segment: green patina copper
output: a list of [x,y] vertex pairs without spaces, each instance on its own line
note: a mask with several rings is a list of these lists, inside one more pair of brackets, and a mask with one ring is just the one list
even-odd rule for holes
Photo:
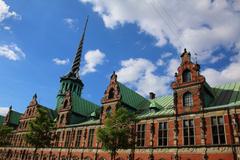
[[150,101],[145,98],[132,90],[121,83],[119,81],[118,83],[120,90],[121,98],[121,102],[122,102],[137,110],[146,108],[147,107],[150,105]]
[[11,110],[10,112],[10,116],[9,123],[11,124],[18,125],[19,124],[19,120],[22,114],[18,112]]
[[87,117],[90,116],[91,113],[95,111],[95,110],[99,108],[99,106],[93,103],[78,96],[77,94],[73,93],[72,96],[72,112],[75,112]]
[[[207,86],[209,92],[210,91],[212,92],[209,94],[213,94],[213,99],[211,103],[209,99],[209,103],[206,107],[205,110],[211,110],[223,108],[228,108],[236,106],[240,106],[240,82],[232,82],[234,83],[229,83],[215,86],[213,87]],[[156,108],[159,110],[155,111],[147,110],[144,112],[138,115],[138,118],[141,119],[150,117],[165,116],[169,116],[174,115],[175,112],[173,106],[174,105],[173,100],[173,96],[168,95],[170,96],[162,96],[149,101],[151,101],[151,103],[149,106],[150,110],[152,108]]]

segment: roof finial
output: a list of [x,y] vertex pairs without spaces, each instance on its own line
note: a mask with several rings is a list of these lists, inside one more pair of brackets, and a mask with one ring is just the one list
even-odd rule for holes
[[197,59],[198,57],[197,58],[198,54],[196,53],[194,53],[195,57],[195,63],[198,64],[197,60],[199,59]]
[[85,23],[85,24],[83,33],[80,41],[79,46],[77,50],[77,51],[72,67],[71,71],[72,73],[73,74],[77,77],[79,77],[79,72],[78,74],[80,65],[82,51],[83,47],[83,44],[86,30],[88,21],[88,15]]
[[35,93],[33,97],[33,99],[35,99],[36,101],[37,97],[37,94]]

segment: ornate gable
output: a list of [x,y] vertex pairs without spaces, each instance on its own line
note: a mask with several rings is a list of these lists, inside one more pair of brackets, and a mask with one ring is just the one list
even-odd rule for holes
[[189,112],[196,112],[200,110],[204,107],[204,99],[201,95],[204,89],[204,84],[206,83],[205,78],[205,77],[200,74],[200,65],[191,61],[191,55],[185,48],[184,51],[181,56],[181,63],[179,67],[178,66],[178,71],[175,75],[175,81],[172,83],[172,87],[175,93],[174,94],[174,100],[176,103],[178,111],[178,113]]
[[119,86],[117,80],[117,76],[114,71],[113,74],[111,76],[110,84],[108,86],[104,94],[104,97],[102,99],[102,104],[108,103],[110,102],[119,101],[121,98]]

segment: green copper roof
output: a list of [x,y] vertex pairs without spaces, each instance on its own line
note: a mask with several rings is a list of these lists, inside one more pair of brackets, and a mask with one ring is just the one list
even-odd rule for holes
[[215,97],[213,102],[212,102],[210,106],[219,106],[229,104],[238,104],[240,100],[240,82],[232,82],[234,83],[229,83],[212,87],[212,91],[213,91]]
[[149,106],[150,102],[142,96],[130,89],[121,83],[119,81],[118,83],[120,90],[121,97],[121,101],[134,108],[138,110],[139,109],[145,108]]
[[1,115],[0,116],[0,125],[2,125],[4,121],[4,119],[5,117]]
[[159,109],[157,111],[147,110],[143,113],[137,116],[137,118],[141,119],[142,118],[152,117],[157,116],[163,116],[172,115],[174,114],[173,101],[173,96],[163,96],[150,100],[151,104],[150,102],[149,108],[155,108]]
[[20,124],[19,123],[19,120],[22,114],[18,112],[11,110],[10,114],[10,118],[9,123],[16,125]]
[[90,116],[90,114],[98,108],[99,108],[99,106],[95,104],[80,97],[77,94],[73,93],[72,94],[72,111],[80,114],[86,116]]
[[[210,85],[208,88],[212,93],[214,95],[214,99],[209,106],[207,106],[206,110],[213,109],[230,107],[238,105],[240,105],[240,82],[232,82],[234,83],[229,83],[215,86],[210,88]],[[168,95],[170,96],[162,96],[149,101],[152,103],[150,103],[149,108],[157,108],[157,111],[147,110],[137,116],[139,119],[157,116],[163,116],[172,115],[174,114],[173,101],[173,96]]]

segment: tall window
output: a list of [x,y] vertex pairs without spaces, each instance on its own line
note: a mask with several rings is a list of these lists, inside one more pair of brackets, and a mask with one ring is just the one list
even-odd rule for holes
[[167,144],[168,135],[167,137],[168,134],[168,131],[167,122],[162,122],[160,123],[159,123],[158,138],[158,145],[161,146],[166,146]]
[[62,146],[65,138],[65,131],[63,131],[62,134],[61,142],[62,142],[61,146]]
[[224,121],[222,116],[217,116],[219,117],[213,117],[211,118],[212,124],[212,132],[213,144],[225,144],[226,141],[225,140],[224,124]]
[[76,147],[80,147],[81,138],[82,134],[82,130],[78,130],[77,133],[76,141],[75,145]]
[[66,134],[65,147],[69,147],[70,143],[70,141],[71,131],[67,131]]
[[191,80],[191,74],[190,69],[189,71],[188,69],[184,71],[182,75],[183,82],[190,82]]
[[66,108],[68,104],[68,100],[65,100],[63,107],[64,108]]
[[193,106],[193,102],[192,95],[190,92],[188,92],[184,94],[183,97],[183,104],[185,107],[189,107]]
[[92,147],[93,143],[94,131],[94,129],[90,129],[88,137],[88,147]]
[[144,146],[145,140],[145,124],[141,124],[137,125],[137,146]]
[[110,99],[114,98],[114,89],[112,87],[109,92],[108,99]]
[[194,122],[191,118],[191,120],[184,120],[183,123],[184,123],[183,126],[184,145],[194,145]]
[[57,132],[56,136],[55,145],[57,148],[59,143],[60,137],[61,132]]

